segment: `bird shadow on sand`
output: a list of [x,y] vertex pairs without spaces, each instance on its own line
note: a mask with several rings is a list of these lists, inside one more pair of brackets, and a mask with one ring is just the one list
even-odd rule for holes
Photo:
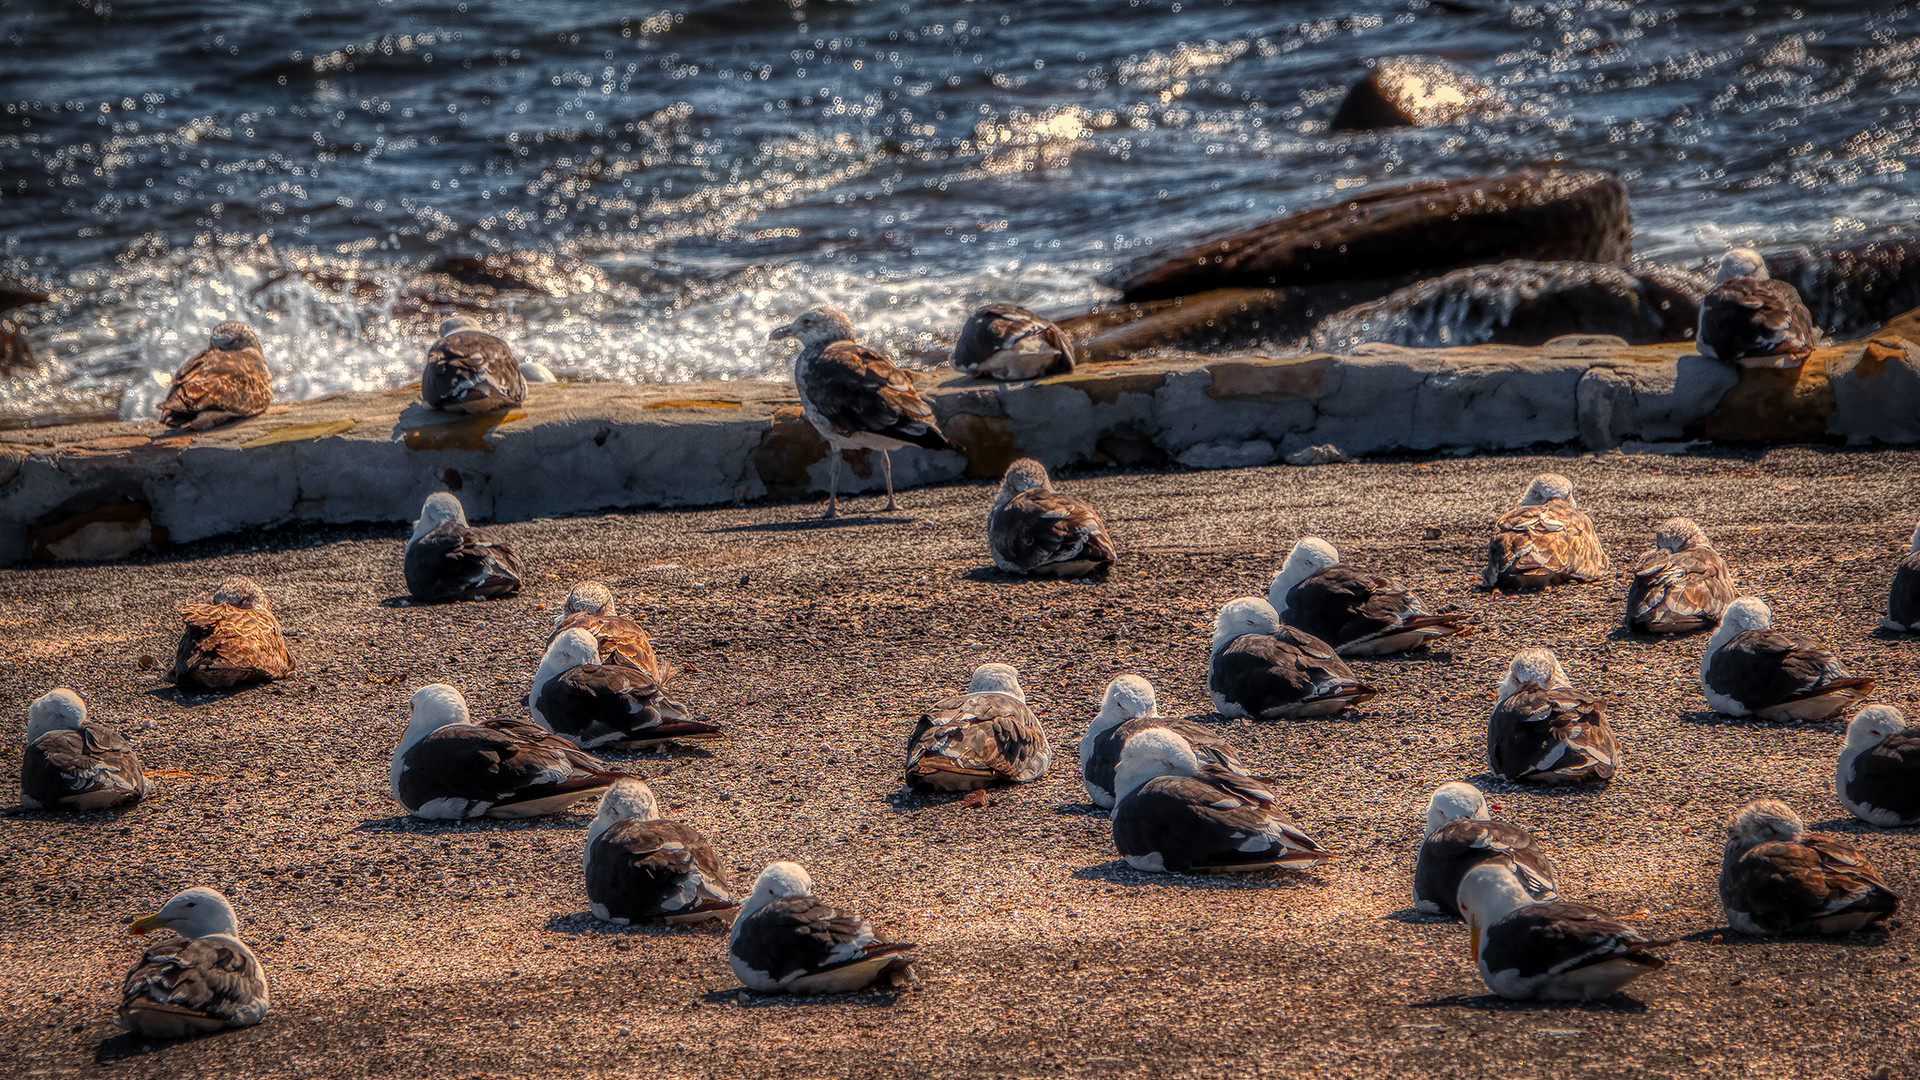
[[1682,712],[1676,717],[1680,722],[1707,726],[1752,728],[1766,730],[1805,730],[1838,731],[1842,729],[1836,722],[1800,722],[1767,720],[1756,716],[1739,717],[1726,715],[1712,709]]
[[1058,803],[1053,809],[1054,814],[1065,816],[1094,817],[1108,817],[1111,812],[1088,802]]
[[915,525],[920,519],[905,511],[892,514],[845,514],[833,518],[817,517],[788,521],[741,524],[711,528],[703,531],[709,534],[753,532],[802,532],[823,529],[877,525]]
[[1273,869],[1245,873],[1219,874],[1155,873],[1133,869],[1121,858],[1077,869],[1071,875],[1074,879],[1130,886],[1177,886],[1194,890],[1229,891],[1268,890],[1324,886],[1328,881],[1310,871]]
[[1623,993],[1616,993],[1604,999],[1581,1001],[1537,1001],[1508,999],[1490,993],[1475,995],[1460,994],[1407,1003],[1409,1008],[1459,1008],[1490,1012],[1555,1012],[1576,1011],[1592,1013],[1639,1014],[1647,1011],[1647,1006],[1642,1002]]
[[588,911],[553,914],[546,922],[545,929],[552,932],[587,938],[663,937],[718,932],[723,936],[728,932],[728,924],[722,919],[710,919],[699,923],[685,924],[646,923],[620,924],[603,921]]
[[1487,795],[1495,797],[1520,794],[1551,800],[1605,797],[1611,786],[1610,782],[1595,782],[1572,784],[1531,784],[1512,781],[1487,770],[1467,777],[1467,782],[1480,789]]
[[866,990],[843,993],[817,994],[763,994],[742,987],[710,991],[698,999],[708,1005],[734,1005],[742,1007],[794,1007],[799,1008],[848,1005],[878,1008],[892,1007],[897,1001],[901,993],[896,990]]
[[579,815],[547,815],[538,817],[510,819],[486,818],[455,820],[422,820],[407,814],[399,814],[386,817],[364,819],[353,831],[372,833],[409,833],[431,835],[516,831],[539,831],[551,829],[582,831],[590,825],[591,818]]
[[94,1054],[94,1062],[103,1066],[165,1050],[172,1047],[196,1042],[221,1032],[209,1032],[169,1039],[152,1038],[131,1032],[118,1032],[99,1042]]
[[1411,905],[1388,913],[1379,917],[1379,919],[1415,925],[1434,924],[1460,924],[1461,920],[1455,917],[1437,913],[1424,912]]
[[164,684],[147,689],[145,693],[150,696],[187,708],[224,701],[252,692],[263,692],[271,685],[271,681],[256,681],[221,689],[205,689],[183,690],[176,684]]
[[1729,925],[1709,927],[1678,937],[1678,941],[1746,948],[1775,945],[1797,945],[1867,949],[1888,946],[1891,942],[1891,935],[1883,923],[1876,928],[1851,934],[1833,935],[1809,934],[1775,935],[1750,935],[1734,929]]

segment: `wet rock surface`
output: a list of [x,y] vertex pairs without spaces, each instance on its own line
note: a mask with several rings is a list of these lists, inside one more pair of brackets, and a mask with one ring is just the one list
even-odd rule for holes
[[1330,124],[1331,131],[1361,131],[1447,124],[1478,115],[1502,112],[1508,107],[1501,93],[1467,70],[1433,57],[1391,57],[1377,62],[1369,73],[1348,91]]
[[[1513,598],[1473,588],[1489,521],[1540,470],[1570,475],[1617,566],[1648,545],[1651,523],[1685,512],[1708,530],[1738,581],[1913,713],[1920,639],[1876,635],[1877,606],[1910,533],[1920,453],[1788,448],[1666,456],[1563,454],[1064,478],[1107,515],[1122,556],[1101,583],[1009,580],[990,571],[982,533],[991,480],[906,492],[907,514],[874,515],[875,495],[831,528],[809,522],[819,503],[530,520],[491,526],[528,559],[527,590],[492,604],[399,605],[404,525],[306,527],[199,544],[135,564],[0,570],[2,761],[17,762],[26,703],[52,685],[74,686],[101,720],[129,731],[159,789],[126,813],[9,816],[0,881],[1,1034],[11,1076],[90,1077],[1027,1076],[1510,1076],[1519,1052],[1541,1080],[1630,1072],[1658,1080],[1754,1074],[1852,1078],[1908,1062],[1920,968],[1911,918],[1881,936],[1760,941],[1727,933],[1714,889],[1724,815],[1759,792],[1860,846],[1904,896],[1920,895],[1913,830],[1871,831],[1848,819],[1830,790],[1840,726],[1733,722],[1708,712],[1695,683],[1702,639],[1655,640],[1619,632],[1625,579]],[[888,936],[919,942],[920,989],[792,1001],[739,992],[718,932],[609,926],[589,917],[579,873],[587,810],[533,822],[410,823],[388,796],[388,760],[414,686],[450,680],[481,717],[516,716],[565,591],[582,576],[605,580],[676,668],[675,695],[727,725],[725,741],[618,761],[653,784],[666,811],[711,836],[742,886],[770,859],[802,859],[826,896],[867,913]],[[1208,622],[1225,599],[1261,592],[1296,537],[1329,537],[1350,562],[1404,580],[1435,606],[1468,612],[1479,632],[1431,655],[1354,662],[1384,692],[1356,715],[1227,729],[1245,762],[1276,777],[1289,814],[1341,856],[1317,871],[1214,879],[1133,873],[1118,862],[1104,817],[1085,805],[1071,752],[1107,679],[1126,670],[1152,678],[1168,714],[1204,719]],[[1555,1007],[1502,1003],[1476,977],[1463,926],[1413,914],[1409,890],[1423,801],[1437,783],[1473,779],[1551,844],[1563,890],[1667,939],[1670,966],[1610,1002]],[[110,1027],[121,978],[140,948],[124,920],[195,882],[226,891],[273,982],[273,1011],[260,1027],[173,1043],[142,1043]],[[1057,750],[1054,770],[977,808],[900,790],[905,723],[988,660],[1013,662]],[[1514,650],[1553,647],[1582,685],[1615,695],[1624,765],[1608,788],[1564,791],[1517,788],[1486,776],[1485,717]],[[179,634],[177,608],[237,572],[269,589],[299,666],[293,679],[231,693],[183,696],[161,678]]]
[[1631,256],[1631,219],[1625,187],[1615,178],[1598,172],[1525,171],[1506,175],[1425,182],[1373,190],[1337,204],[1201,239],[1177,251],[1149,255],[1103,278],[1129,301],[1154,300],[1224,288],[1268,288],[1435,273],[1461,266],[1513,259],[1623,263]]
[[1769,275],[1793,285],[1807,305],[1815,325],[1831,338],[1842,339],[1870,332],[1903,313],[1920,308],[1920,240],[1885,240],[1843,249],[1799,249],[1766,255]]

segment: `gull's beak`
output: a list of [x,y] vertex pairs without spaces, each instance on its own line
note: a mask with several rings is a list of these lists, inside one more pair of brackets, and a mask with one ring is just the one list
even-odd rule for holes
[[774,328],[768,335],[768,342],[774,342],[796,338],[798,333],[793,323],[788,323]]
[[139,917],[130,925],[130,933],[134,935],[143,935],[153,930],[170,927],[170,921],[164,918],[161,914],[156,912]]
[[1480,950],[1482,933],[1480,927],[1476,925],[1471,928],[1470,939],[1472,961],[1477,964]]

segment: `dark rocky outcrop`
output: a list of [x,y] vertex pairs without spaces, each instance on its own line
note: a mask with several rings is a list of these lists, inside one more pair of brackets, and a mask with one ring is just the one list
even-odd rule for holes
[[563,296],[605,289],[608,283],[606,275],[596,267],[572,258],[534,251],[508,251],[466,255],[451,255],[440,260],[435,269],[464,284],[499,290],[525,291],[554,296]]
[[4,319],[0,319],[0,373],[34,367],[35,359],[24,330],[18,326]]
[[1498,91],[1469,72],[1444,61],[1418,56],[1389,58],[1377,62],[1369,73],[1349,90],[1329,126],[1333,132],[1343,132],[1440,125],[1476,115],[1505,110],[1507,102]]
[[1312,348],[1342,353],[1369,341],[1421,348],[1489,344],[1532,346],[1571,334],[1611,334],[1633,345],[1690,340],[1708,282],[1681,271],[1652,269],[1635,272],[1617,267],[1581,262],[1546,263],[1517,260],[1486,266],[1468,267],[1397,290],[1385,297],[1355,306],[1323,320],[1312,332]]
[[18,308],[48,302],[52,299],[50,290],[36,284],[14,276],[0,275],[0,313]]
[[1599,172],[1525,171],[1506,175],[1425,182],[1375,190],[1341,203],[1200,240],[1170,255],[1149,257],[1113,271],[1102,281],[1121,291],[1126,301],[1154,300],[1226,288],[1267,288],[1431,274],[1469,265],[1516,259],[1624,263],[1631,255],[1631,217],[1625,188],[1618,180]]
[[1833,339],[1857,337],[1920,305],[1920,239],[1889,239],[1842,249],[1796,249],[1766,255],[1769,275],[1793,285],[1807,305],[1815,325]]

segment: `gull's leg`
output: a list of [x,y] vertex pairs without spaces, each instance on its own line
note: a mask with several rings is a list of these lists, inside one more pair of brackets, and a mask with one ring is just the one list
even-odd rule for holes
[[899,509],[895,500],[893,484],[891,475],[890,452],[883,450],[883,472],[885,476],[888,499],[884,510],[891,512]]
[[830,447],[830,451],[832,458],[831,466],[830,495],[828,507],[822,518],[837,518],[837,481],[841,463],[841,455],[838,449]]

